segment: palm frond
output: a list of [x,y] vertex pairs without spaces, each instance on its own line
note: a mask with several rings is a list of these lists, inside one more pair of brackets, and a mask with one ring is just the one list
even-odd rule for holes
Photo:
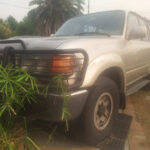
[[58,28],[67,20],[72,17],[79,15],[81,15],[83,11],[84,0],[34,0],[32,1],[31,1],[30,5],[36,5],[37,7],[32,10],[31,9],[33,19],[36,23],[37,21],[37,28],[38,32],[42,35],[50,35],[51,33],[55,33]]

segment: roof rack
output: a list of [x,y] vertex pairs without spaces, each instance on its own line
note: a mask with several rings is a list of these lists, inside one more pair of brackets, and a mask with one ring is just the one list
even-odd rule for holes
[[24,42],[21,40],[2,40],[1,39],[0,44],[7,44],[16,43],[20,43],[22,46],[24,50],[26,50],[26,46]]

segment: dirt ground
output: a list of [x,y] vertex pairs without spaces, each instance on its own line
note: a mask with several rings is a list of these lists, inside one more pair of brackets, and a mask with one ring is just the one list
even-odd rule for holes
[[[124,113],[127,114],[133,118],[132,121],[128,135],[128,142],[125,147],[125,149],[130,150],[150,150],[150,86],[128,97],[127,98],[127,107]],[[47,123],[47,128],[44,124],[44,126],[40,132],[39,129],[34,129],[32,132],[34,136],[35,141],[39,144],[42,150],[92,150],[99,150],[99,148],[91,147],[85,144],[81,143],[79,139],[75,140],[73,139],[69,136],[66,137],[64,132],[59,131],[51,135],[52,131],[49,129],[49,125]]]
[[127,101],[130,101],[132,105],[135,112],[135,115],[136,119],[142,127],[146,136],[146,140],[142,143],[140,144],[144,146],[143,147],[148,144],[150,150],[150,89],[149,91],[150,87],[149,85],[149,88],[147,87],[144,89],[135,94],[132,95],[127,98]]

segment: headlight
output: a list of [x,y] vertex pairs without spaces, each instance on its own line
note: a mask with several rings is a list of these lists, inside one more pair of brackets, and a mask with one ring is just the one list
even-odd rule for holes
[[73,72],[75,68],[75,57],[74,59],[73,55],[56,55],[52,56],[52,64],[50,68],[51,72],[54,73],[73,73]]

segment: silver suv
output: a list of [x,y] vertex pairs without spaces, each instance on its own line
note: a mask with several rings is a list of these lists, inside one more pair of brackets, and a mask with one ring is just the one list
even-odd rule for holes
[[[62,75],[68,90],[67,96],[69,97],[68,108],[71,114],[70,121],[80,117],[82,118],[82,123],[85,135],[90,142],[96,143],[108,136],[112,128],[119,109],[125,109],[125,96],[134,93],[149,82],[150,64],[150,23],[148,20],[133,12],[127,12],[120,10],[108,11],[86,15],[70,19],[56,32],[56,34],[50,37],[18,37],[2,41],[0,41],[0,57],[5,65],[11,60],[15,66],[30,70],[30,72],[38,78],[41,86],[49,82],[52,76],[58,74]],[[54,89],[53,92],[49,92],[47,99],[40,97],[40,104],[32,109],[32,111],[36,108],[37,114],[35,118],[56,121],[61,121],[62,107],[63,103],[62,101],[63,95],[56,93]]]

